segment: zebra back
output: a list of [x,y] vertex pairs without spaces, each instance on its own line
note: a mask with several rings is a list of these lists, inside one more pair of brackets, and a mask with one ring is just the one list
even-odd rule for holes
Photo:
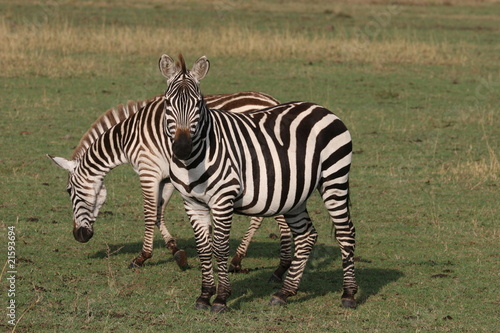
[[229,110],[234,113],[238,113],[265,108],[279,104],[279,101],[278,101],[269,95],[259,92],[238,92],[240,93],[228,94],[209,95],[204,97],[205,102],[210,109],[220,109],[228,111]]
[[[125,104],[121,104],[116,107],[110,108],[95,121],[82,137],[73,152],[72,157],[72,161],[81,158],[90,145],[98,139],[101,135],[112,127],[137,113],[141,108],[150,103],[159,99],[163,99],[165,95],[161,94],[146,100],[136,101],[131,100]],[[208,107],[212,109],[217,109],[228,110],[239,113],[273,106],[279,104],[276,99],[267,94],[259,92],[241,92],[232,94],[222,94],[208,95],[204,97]]]
[[112,127],[137,113],[142,107],[158,99],[163,98],[162,94],[146,100],[138,101],[129,101],[125,104],[121,104],[115,107],[109,109],[96,120],[81,138],[72,155],[72,161],[81,158],[82,156],[92,143],[96,141],[101,135]]

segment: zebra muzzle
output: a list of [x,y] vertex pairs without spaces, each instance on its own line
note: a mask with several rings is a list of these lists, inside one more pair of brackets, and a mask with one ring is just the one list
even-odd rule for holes
[[84,243],[88,242],[92,237],[93,235],[93,230],[90,228],[82,227],[78,227],[80,228],[74,228],[73,231],[74,238],[79,242]]
[[178,159],[182,160],[186,160],[191,155],[192,147],[192,141],[190,133],[188,129],[177,129],[175,134],[173,143],[172,148],[173,153]]

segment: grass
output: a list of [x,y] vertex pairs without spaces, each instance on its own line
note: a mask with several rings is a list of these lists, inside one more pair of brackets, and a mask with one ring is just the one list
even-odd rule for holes
[[[16,226],[16,326],[8,325],[6,305],[2,307],[0,325],[7,331],[26,332],[145,331],[259,331],[298,332],[307,330],[345,332],[493,332],[498,328],[499,297],[498,286],[499,118],[498,17],[492,14],[500,9],[496,1],[359,1],[325,2],[201,1],[85,2],[57,1],[42,4],[27,0],[0,3],[2,116],[0,120],[0,229],[6,254],[8,227]],[[331,225],[317,195],[312,198],[308,207],[320,236],[301,283],[300,291],[284,309],[266,305],[275,287],[266,281],[277,263],[280,244],[269,235],[278,232],[274,222],[266,222],[256,236],[243,263],[249,274],[232,275],[231,313],[218,316],[192,309],[200,287],[200,273],[192,233],[178,195],[167,207],[168,227],[188,253],[191,269],[180,272],[157,234],[154,256],[143,269],[130,270],[126,267],[142,246],[142,198],[136,175],[128,165],[115,169],[107,177],[108,199],[95,226],[96,236],[87,244],[76,243],[71,234],[71,208],[65,190],[66,174],[44,157],[46,153],[67,157],[92,122],[108,108],[131,99],[144,99],[162,92],[166,87],[155,62],[163,52],[174,56],[181,50],[189,63],[206,53],[213,67],[201,86],[205,94],[252,90],[267,92],[282,101],[309,100],[327,106],[345,121],[354,139],[354,160],[352,172],[352,213],[357,231],[358,309],[353,311],[340,308],[341,280],[340,254],[331,233]],[[230,238],[233,252],[248,225],[246,218],[237,216]],[[8,302],[7,266],[1,266],[2,299]]]
[[[54,77],[71,74],[76,75],[100,72],[110,73],[111,68],[109,63],[94,60],[82,62],[82,54],[104,54],[112,56],[108,61],[115,61],[117,57],[132,56],[141,58],[161,53],[164,47],[172,45],[190,55],[202,49],[213,57],[240,57],[271,61],[276,61],[283,58],[302,58],[312,61],[326,61],[337,62],[354,61],[375,64],[379,66],[386,64],[414,64],[461,65],[466,64],[474,47],[466,43],[453,45],[445,41],[420,41],[399,32],[396,36],[386,36],[377,40],[370,40],[370,35],[364,35],[363,30],[356,31],[353,38],[344,33],[334,34],[326,29],[313,34],[307,31],[294,31],[290,29],[261,31],[232,22],[199,32],[193,27],[143,27],[127,26],[123,27],[107,23],[85,27],[73,26],[64,18],[61,22],[44,26],[34,32],[31,26],[12,27],[5,20],[0,27],[0,34],[7,40],[5,53],[3,57],[6,65],[4,76],[16,76],[21,73]],[[231,48],[221,48],[220,45],[231,45]],[[25,66],[31,62],[38,66]],[[366,30],[371,34],[377,31]]]
[[[30,75],[40,75],[53,77],[94,73],[110,73],[114,61],[132,56],[148,61],[151,54],[161,54],[165,47],[190,54],[202,50],[214,57],[240,57],[271,61],[290,57],[318,61],[374,63],[379,66],[401,64],[464,65],[473,60],[479,60],[477,53],[481,51],[473,40],[466,40],[450,43],[447,39],[447,34],[426,36],[408,28],[405,20],[417,14],[419,20],[422,15],[413,8],[399,5],[378,5],[373,9],[367,6],[333,9],[321,2],[314,8],[323,12],[284,11],[280,13],[270,12],[279,17],[286,15],[302,23],[298,25],[286,21],[278,26],[271,20],[262,20],[259,9],[248,15],[243,11],[247,8],[242,4],[229,6],[231,14],[221,5],[208,6],[213,14],[208,19],[197,12],[186,14],[186,21],[166,20],[166,24],[153,24],[144,21],[152,14],[153,21],[160,22],[165,18],[142,8],[134,10],[138,16],[132,16],[122,7],[118,7],[119,18],[108,17],[111,8],[94,6],[104,12],[95,14],[92,6],[85,6],[78,9],[91,17],[87,20],[71,12],[72,7],[64,4],[57,6],[41,6],[32,13],[22,5],[8,7],[0,25],[0,35],[5,42],[2,57],[5,76]],[[452,17],[432,15],[418,23],[424,25],[427,20],[439,20],[445,29],[451,20],[464,19],[481,24],[481,29],[493,30],[498,18],[490,15],[465,15],[461,13]],[[200,22],[210,22],[210,29],[199,29]],[[220,17],[224,24],[214,24],[211,19]],[[243,13],[251,18],[241,23]],[[93,54],[100,57],[98,61],[89,56]],[[471,25],[472,32],[479,27]],[[425,31],[434,27],[424,26]],[[362,23],[356,23],[360,15]],[[38,66],[26,66],[33,62]],[[386,29],[387,25],[395,28]]]

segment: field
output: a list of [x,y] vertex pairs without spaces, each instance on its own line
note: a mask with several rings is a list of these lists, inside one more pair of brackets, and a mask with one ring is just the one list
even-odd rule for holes
[[[158,1],[115,1],[24,0],[0,2],[0,87],[0,239],[2,258],[0,327],[8,332],[201,332],[495,332],[500,326],[499,257],[500,148],[500,2],[486,0],[316,1]],[[174,57],[182,51],[189,67],[202,54],[211,60],[211,69],[201,86],[204,94],[257,90],[270,94],[281,101],[304,100],[322,104],[340,117],[350,129],[354,146],[351,180],[352,215],[357,230],[356,270],[359,286],[357,310],[341,308],[342,274],[340,255],[326,212],[316,193],[307,206],[320,235],[296,296],[284,307],[270,307],[267,302],[277,286],[267,281],[279,259],[278,226],[268,218],[256,235],[243,264],[247,273],[230,275],[233,291],[228,303],[231,312],[219,315],[194,310],[194,302],[199,293],[201,276],[192,233],[179,196],[175,195],[166,210],[167,226],[189,256],[190,269],[180,271],[157,232],[154,255],[142,269],[127,269],[128,264],[141,249],[143,233],[142,199],[138,178],[129,164],[115,169],[105,179],[109,195],[95,226],[95,237],[84,245],[73,240],[71,204],[65,191],[67,174],[45,158],[45,154],[69,158],[84,131],[107,109],[130,100],[142,100],[164,92],[166,84],[156,65],[162,52]],[[248,225],[248,218],[236,216],[231,234],[232,254]]]

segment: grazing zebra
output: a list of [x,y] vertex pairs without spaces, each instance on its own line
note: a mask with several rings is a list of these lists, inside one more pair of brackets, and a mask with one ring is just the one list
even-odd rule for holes
[[[98,119],[82,137],[70,160],[59,157],[50,157],[57,165],[69,171],[68,189],[73,205],[74,227],[73,233],[76,240],[86,243],[93,235],[93,224],[106,197],[106,189],[103,183],[103,178],[112,168],[125,163],[131,163],[140,178],[144,200],[145,230],[142,251],[131,263],[131,267],[143,266],[145,260],[152,257],[154,225],[159,228],[167,247],[172,253],[181,269],[187,266],[186,253],[177,247],[176,241],[165,227],[163,211],[172,194],[173,188],[168,179],[168,168],[170,156],[165,147],[166,142],[161,121],[163,113],[164,96],[157,96],[147,101],[131,102],[109,110]],[[242,112],[278,104],[274,98],[262,93],[244,92],[232,94],[207,96],[207,104],[235,112]],[[279,267],[274,276],[279,280],[291,261],[291,234],[285,222],[277,218],[282,236],[281,242],[282,248]],[[252,218],[251,225],[232,262],[233,272],[241,268],[241,260],[246,253],[252,235],[261,224],[262,218]]]
[[[303,102],[292,102],[244,114],[227,113],[208,108],[200,91],[199,82],[208,72],[209,62],[205,56],[198,59],[191,70],[187,71],[182,54],[178,63],[165,54],[159,60],[160,70],[167,79],[167,88],[165,92],[165,114],[163,122],[173,155],[170,167],[170,180],[184,198],[184,204],[195,234],[196,244],[201,263],[202,277],[201,295],[196,299],[196,308],[202,309],[211,308],[212,312],[227,311],[226,301],[231,293],[226,264],[229,250],[229,234],[234,213],[256,216],[266,216],[283,215],[293,234],[295,247],[293,260],[280,290],[272,296],[270,304],[285,304],[289,296],[295,295],[307,261],[317,236],[306,209],[306,201],[315,189],[319,190],[335,228],[335,234],[341,250],[344,276],[342,306],[352,308],[356,306],[354,296],[357,291],[354,269],[355,230],[350,217],[348,202],[348,175],[351,163],[352,147],[351,136],[343,122],[328,110],[316,104]],[[214,281],[212,254],[217,261],[218,287]],[[213,219],[213,232],[211,233],[210,212]],[[211,296],[216,295],[211,306]]]

